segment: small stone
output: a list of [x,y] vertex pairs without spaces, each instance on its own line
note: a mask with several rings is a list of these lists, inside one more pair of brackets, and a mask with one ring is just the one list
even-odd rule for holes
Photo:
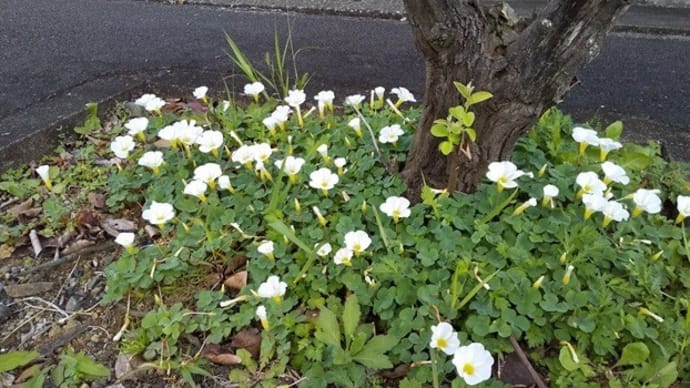
[[37,295],[50,290],[54,289],[55,285],[53,282],[35,282],[31,283],[27,283],[15,285],[9,285],[5,286],[5,291],[10,297],[15,298],[19,298]]
[[65,306],[65,311],[68,312],[74,312],[79,310],[83,307],[81,305],[83,301],[83,297],[76,295],[74,295],[69,298]]
[[132,369],[129,358],[126,354],[120,353],[117,357],[114,367],[115,374],[116,378],[120,378]]

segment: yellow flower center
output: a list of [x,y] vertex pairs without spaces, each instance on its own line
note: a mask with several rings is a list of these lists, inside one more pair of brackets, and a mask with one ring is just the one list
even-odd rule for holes
[[321,184],[321,186],[323,189],[327,189],[329,185],[327,181],[322,181]]
[[353,251],[356,252],[360,252],[361,250],[361,245],[358,243],[357,243],[353,245]]
[[448,345],[448,344],[446,340],[447,339],[442,338],[438,339],[436,343],[438,348],[443,349],[445,349]]
[[475,367],[470,363],[466,363],[463,367],[462,369],[465,374],[470,376],[475,374]]

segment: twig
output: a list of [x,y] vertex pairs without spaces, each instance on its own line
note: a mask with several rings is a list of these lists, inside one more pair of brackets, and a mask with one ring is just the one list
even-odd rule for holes
[[0,210],[4,209],[4,208],[17,202],[19,202],[19,198],[18,197],[14,197],[0,204]]
[[102,244],[89,246],[71,254],[61,257],[60,259],[41,264],[28,269],[24,273],[28,274],[38,272],[58,266],[76,259],[84,255],[95,253],[108,250],[116,247],[116,244],[110,242],[106,242]]
[[[66,286],[70,278],[71,278],[79,263],[79,259],[77,259],[77,260],[72,268],[70,272],[62,284],[56,295],[53,299],[53,302],[56,302],[60,296],[62,292]],[[59,247],[56,251],[57,252],[59,251]]]
[[511,335],[509,338],[510,342],[517,354],[521,361],[527,369],[536,384],[540,388],[549,388],[544,382],[541,377],[538,373],[533,367],[531,363],[524,352],[521,348],[515,337]]

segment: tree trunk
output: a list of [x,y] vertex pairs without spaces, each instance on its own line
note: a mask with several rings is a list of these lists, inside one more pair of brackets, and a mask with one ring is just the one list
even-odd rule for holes
[[[597,55],[606,33],[627,7],[628,0],[551,0],[529,24],[516,18],[509,7],[501,5],[488,9],[482,8],[477,0],[404,0],[409,20],[412,26],[417,46],[424,56],[426,67],[424,110],[402,174],[408,185],[408,197],[417,200],[423,181],[436,188],[447,187],[450,174],[457,174],[457,190],[468,192],[476,191],[490,162],[509,159],[516,141],[533,126],[544,111],[562,98],[572,85],[577,72]],[[432,136],[430,130],[433,121],[447,116],[449,107],[460,104],[459,95],[452,81],[471,82],[479,90],[485,90],[494,94],[494,98],[471,107],[476,114],[474,128],[477,133],[476,143],[471,144],[469,156],[457,151],[445,158],[438,149],[439,139]]]

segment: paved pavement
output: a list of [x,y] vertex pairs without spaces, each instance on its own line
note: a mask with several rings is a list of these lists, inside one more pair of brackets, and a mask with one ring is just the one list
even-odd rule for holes
[[[241,87],[243,81],[233,75],[232,65],[225,53],[224,31],[233,37],[251,57],[260,60],[271,47],[274,28],[284,31],[287,19],[293,23],[295,46],[308,48],[300,54],[298,67],[315,75],[307,90],[312,93],[327,87],[342,95],[380,85],[391,87],[404,85],[420,95],[423,83],[423,64],[414,47],[408,24],[400,20],[230,9],[226,7],[195,5],[168,5],[163,3],[124,0],[0,0],[0,166],[0,170],[48,152],[57,142],[57,128],[78,122],[83,104],[89,101],[109,101],[111,97],[128,98],[151,88],[167,95],[189,95],[193,87],[206,83],[214,90],[223,91],[225,82],[231,89]],[[686,71],[690,50],[690,37],[619,32],[610,35],[600,56],[582,73],[580,85],[569,94],[562,106],[581,120],[595,116],[607,119],[623,118],[636,139],[650,137],[664,140],[673,158],[690,160],[690,116],[686,107],[690,99],[690,74]],[[672,20],[690,15],[686,10],[662,11]],[[659,13],[646,18],[664,26]],[[678,33],[675,24],[670,32]]]

